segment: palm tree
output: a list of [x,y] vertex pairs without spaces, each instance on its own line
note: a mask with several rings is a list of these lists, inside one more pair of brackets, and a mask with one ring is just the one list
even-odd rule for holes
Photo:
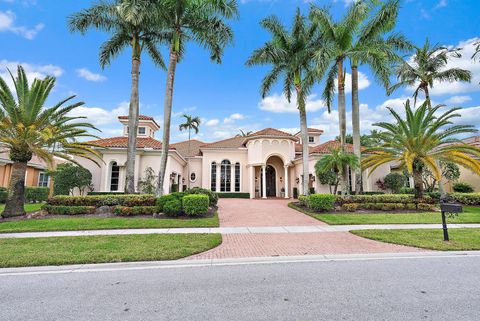
[[[390,87],[391,64],[402,59],[396,52],[409,50],[414,47],[401,35],[397,34],[391,35],[385,39],[382,37],[394,29],[398,15],[399,7],[399,0],[391,0],[385,2],[377,11],[375,5],[370,9],[374,11],[367,21],[364,21],[356,34],[349,54],[351,67],[352,101],[352,117],[353,149],[356,156],[361,162],[361,146],[359,104],[358,71],[358,66],[362,64],[367,64],[373,72],[376,79],[387,89]],[[362,175],[361,168],[357,167],[355,171],[355,190],[357,194],[363,192]]]
[[455,125],[448,127],[461,114],[455,113],[461,108],[453,108],[443,112],[444,105],[438,105],[432,108],[427,100],[416,109],[412,109],[408,99],[405,104],[405,116],[400,115],[393,108],[387,107],[396,122],[392,123],[382,122],[373,124],[383,130],[378,135],[383,142],[380,146],[369,147],[365,151],[371,154],[362,160],[362,168],[371,169],[370,174],[381,165],[391,162],[398,162],[401,167],[406,168],[413,177],[416,197],[419,198],[423,197],[423,189],[422,174],[424,169],[428,169],[438,181],[442,176],[439,162],[452,162],[469,169],[480,175],[480,162],[477,158],[480,154],[480,148],[464,143],[455,137],[460,134],[478,132],[472,125]]
[[72,15],[67,19],[71,32],[78,31],[85,34],[90,27],[111,34],[110,38],[101,45],[99,61],[102,68],[110,64],[111,60],[116,57],[126,48],[131,47],[131,91],[128,121],[128,140],[125,193],[135,193],[135,162],[139,107],[139,81],[141,58],[144,49],[156,65],[166,69],[161,54],[155,46],[163,40],[158,25],[158,4],[153,0],[110,0],[100,2],[87,9],[81,11]]
[[42,80],[35,79],[31,85],[28,82],[26,73],[22,67],[18,66],[16,78],[10,73],[16,93],[16,98],[4,79],[0,77],[0,141],[9,151],[9,157],[13,163],[8,196],[2,216],[6,217],[24,215],[24,189],[27,164],[34,154],[44,160],[52,170],[55,156],[73,162],[70,155],[77,155],[91,160],[98,164],[99,154],[91,148],[92,144],[79,142],[76,139],[87,137],[96,137],[86,130],[97,129],[90,124],[82,121],[82,117],[67,116],[78,107],[83,105],[82,101],[65,106],[76,96],[69,97],[49,108],[44,105],[55,84],[55,78],[49,76]]
[[[359,161],[357,157],[352,153],[345,152],[342,148],[331,148],[329,154],[321,158],[315,165],[315,172],[318,177],[327,173],[333,172],[336,176],[336,182],[340,181],[342,186],[346,184],[344,172],[345,168],[356,169],[359,165]],[[336,194],[337,187],[334,188],[334,194]]]
[[480,41],[477,42],[473,44],[476,46],[475,52],[472,56],[473,61],[474,60],[478,58],[479,56],[480,58]]
[[320,40],[320,36],[314,25],[308,23],[305,17],[301,14],[298,8],[290,32],[286,30],[277,17],[273,16],[265,19],[261,22],[262,27],[271,33],[272,39],[262,46],[254,51],[246,63],[247,66],[259,65],[263,65],[267,64],[272,65],[272,69],[264,78],[261,85],[261,94],[263,98],[269,93],[273,85],[278,81],[280,77],[283,77],[283,94],[290,103],[292,96],[296,97],[300,117],[301,137],[302,135],[303,172],[302,193],[307,195],[308,191],[308,179],[309,175],[308,170],[308,137],[306,107],[306,100],[312,87],[315,82],[316,73],[312,61],[314,51]]
[[246,137],[253,133],[252,131],[245,131],[241,129],[239,129],[240,133],[235,136],[238,137]]
[[163,190],[170,137],[170,128],[174,86],[175,73],[177,64],[184,57],[186,44],[190,41],[197,43],[209,51],[211,56],[211,60],[220,63],[224,48],[233,41],[233,33],[231,29],[223,20],[237,17],[238,13],[236,0],[164,0],[162,3],[162,9],[160,13],[160,21],[165,30],[162,38],[167,40],[169,44],[169,62],[167,74],[166,89],[164,104],[164,122],[162,148],[157,193],[159,195],[163,195]]
[[[330,113],[335,91],[338,92],[338,107],[341,149],[345,150],[346,142],[346,118],[345,83],[345,62],[352,53],[352,41],[358,28],[368,15],[368,6],[362,1],[357,1],[351,5],[348,11],[341,21],[335,23],[328,9],[312,6],[310,13],[310,18],[314,24],[318,26],[323,35],[322,43],[315,54],[315,60],[320,76],[326,74],[325,87],[322,95],[327,105],[328,110]],[[347,183],[342,185],[342,194],[345,195],[349,193],[348,180],[344,176],[343,181]],[[342,174],[347,175],[346,169],[344,169]],[[335,81],[338,83],[335,90]]]
[[396,71],[399,82],[388,90],[389,95],[394,91],[399,88],[406,86],[416,87],[413,96],[415,106],[419,92],[424,92],[426,100],[430,103],[430,97],[429,88],[433,87],[435,82],[452,82],[456,81],[471,82],[471,72],[467,70],[459,68],[452,68],[446,69],[448,63],[449,57],[462,57],[458,48],[452,49],[438,45],[431,47],[428,38],[422,48],[416,48],[416,52],[411,61],[407,61],[402,63],[398,66]]
[[[190,149],[191,139],[191,130],[195,130],[195,134],[198,134],[201,121],[199,117],[197,116],[194,117],[190,115],[185,114],[181,117],[184,117],[186,122],[179,125],[179,131],[188,130],[188,149],[190,155],[190,153],[191,147]],[[190,177],[190,172],[188,167],[188,177]],[[188,182],[190,182],[190,179],[188,179]]]

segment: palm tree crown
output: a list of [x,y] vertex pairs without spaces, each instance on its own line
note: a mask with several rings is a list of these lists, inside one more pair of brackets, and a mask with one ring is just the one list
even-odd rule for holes
[[435,82],[451,82],[458,81],[471,82],[471,72],[460,68],[447,68],[449,57],[461,57],[460,49],[450,49],[446,47],[438,45],[431,47],[428,38],[422,48],[416,48],[415,54],[410,61],[401,63],[397,68],[397,77],[399,82],[388,90],[388,95],[400,87],[409,86],[416,87],[413,95],[415,104],[419,93],[423,91],[428,101],[430,101],[429,88],[433,87]]
[[185,122],[179,125],[179,131],[188,130],[189,140],[190,142],[190,134],[191,130],[194,130],[195,134],[199,134],[199,128],[201,121],[199,117],[195,116],[196,117],[189,115],[185,114],[181,117],[185,118]]
[[96,137],[88,132],[88,130],[97,130],[94,126],[81,120],[86,117],[68,116],[77,108],[83,105],[82,101],[67,105],[75,96],[68,97],[50,108],[45,108],[45,103],[55,84],[55,78],[48,76],[43,80],[35,79],[30,86],[23,68],[19,65],[16,78],[10,72],[16,93],[16,98],[4,79],[0,78],[0,142],[9,152],[9,156],[13,163],[13,169],[9,195],[3,215],[16,215],[24,213],[23,207],[24,197],[23,191],[24,187],[26,166],[34,154],[44,160],[52,169],[54,157],[61,158],[74,163],[71,156],[76,155],[89,159],[98,164],[99,156],[98,152],[92,149],[93,145],[88,143],[77,141],[83,138]]
[[423,196],[423,186],[421,174],[425,168],[432,172],[438,182],[441,178],[440,162],[450,162],[458,164],[470,169],[480,175],[480,162],[476,157],[480,156],[480,148],[464,143],[455,137],[460,134],[478,132],[472,125],[452,125],[454,119],[461,116],[456,112],[460,108],[453,108],[443,112],[445,105],[438,105],[430,108],[430,103],[426,101],[416,109],[412,109],[409,100],[405,103],[405,116],[400,115],[393,108],[387,108],[396,121],[393,123],[381,122],[374,125],[384,130],[376,135],[382,142],[381,146],[368,147],[365,151],[371,154],[362,160],[362,169],[370,168],[372,172],[380,166],[389,162],[398,162],[401,167],[405,168],[413,175],[417,197]]

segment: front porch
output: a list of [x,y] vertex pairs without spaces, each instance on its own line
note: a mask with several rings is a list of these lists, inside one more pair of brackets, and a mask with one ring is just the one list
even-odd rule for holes
[[268,158],[265,163],[248,165],[248,173],[250,184],[249,188],[250,198],[260,198],[264,199],[271,198],[275,199],[276,198],[289,199],[292,194],[292,186],[290,178],[291,177],[290,170],[291,163],[285,163],[283,159],[280,156],[274,155]]

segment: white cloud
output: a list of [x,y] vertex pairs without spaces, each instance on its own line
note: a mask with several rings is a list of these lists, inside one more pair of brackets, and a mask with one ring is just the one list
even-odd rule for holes
[[183,108],[181,111],[177,112],[173,112],[172,115],[174,117],[180,117],[184,115],[184,114],[188,114],[188,113],[196,110],[197,108],[196,106],[192,106],[192,107]]
[[[297,113],[298,111],[296,103],[296,95],[293,95],[289,103],[286,98],[283,94],[277,94],[275,93],[262,99],[258,104],[259,109],[270,112],[277,113]],[[306,108],[307,112],[313,112],[318,111],[323,108],[325,108],[325,102],[321,99],[317,99],[317,94],[313,94],[307,97]]]
[[231,124],[235,122],[237,120],[242,120],[246,118],[246,116],[242,114],[238,113],[233,113],[235,114],[232,114],[228,117],[223,120],[224,124]]
[[20,65],[24,68],[29,82],[31,84],[35,78],[43,79],[48,75],[54,76],[58,78],[62,75],[64,71],[61,67],[50,64],[46,65],[40,65],[16,61],[0,60],[0,75],[7,83],[12,90],[14,89],[10,74],[8,73],[7,68],[11,71],[14,76],[16,76],[17,70],[17,66]]
[[104,76],[100,74],[92,72],[89,70],[85,68],[81,68],[76,70],[77,75],[82,78],[89,81],[96,82],[101,82],[107,80],[107,77]]
[[120,103],[115,109],[109,110],[99,107],[93,107],[81,106],[73,110],[69,115],[76,117],[82,116],[86,116],[88,121],[97,126],[101,126],[118,123],[118,116],[128,115],[129,103],[125,101]]
[[[370,86],[370,82],[368,78],[364,73],[360,72],[358,72],[358,90],[362,90]],[[352,77],[350,73],[346,73],[345,78],[345,93],[351,93],[352,91]],[[336,80],[335,80],[335,86],[337,89],[338,85],[338,81]]]
[[219,124],[219,119],[211,119],[205,122],[206,127],[207,126],[215,126]]
[[468,101],[470,101],[473,99],[469,96],[452,96],[452,97],[446,100],[445,103],[448,104],[460,104],[464,103]]
[[40,23],[35,26],[31,28],[24,26],[20,26],[15,24],[16,17],[13,11],[8,10],[6,11],[0,11],[0,32],[11,32],[19,35],[29,40],[34,39],[37,34],[44,28],[44,24]]
[[[478,85],[480,81],[480,63],[474,62],[471,58],[475,51],[475,47],[474,43],[480,41],[479,37],[461,41],[457,44],[448,46],[451,48],[464,48],[461,52],[462,58],[457,58],[453,57],[449,58],[446,69],[457,68],[465,69],[471,71],[472,75],[472,79],[470,83],[461,82],[457,81],[452,83],[448,82],[441,82],[435,81],[433,87],[430,91],[431,96],[451,94],[457,94],[480,91],[480,86]],[[410,87],[406,90],[413,93],[414,87]],[[410,63],[412,63],[412,59],[410,59]]]
[[447,0],[440,0],[435,7],[435,9],[438,9],[446,7],[448,4]]

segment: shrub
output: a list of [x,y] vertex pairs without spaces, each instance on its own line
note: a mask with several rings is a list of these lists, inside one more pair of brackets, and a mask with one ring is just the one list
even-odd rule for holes
[[362,192],[364,193],[360,195],[382,195],[386,193],[379,191],[368,191],[366,192]]
[[47,187],[26,187],[25,190],[25,198],[27,202],[43,202],[47,201],[49,193],[49,188]]
[[199,194],[191,194],[193,195],[188,195],[183,198],[182,201],[183,212],[187,215],[192,216],[196,216],[205,214],[208,212],[209,206],[210,201],[207,195]]
[[354,203],[347,203],[342,205],[342,209],[349,212],[354,212],[358,209],[359,205],[360,204]]
[[180,202],[184,194],[179,194],[179,192],[174,193],[165,195],[164,195],[156,199],[155,205],[157,208],[159,212],[163,212],[164,204],[165,206],[166,202],[173,200],[180,200]]
[[210,206],[216,206],[218,202],[218,198],[219,198],[218,194],[208,189],[205,189],[196,187],[191,189],[190,189],[185,192],[187,194],[204,194],[208,196],[209,198]]
[[333,209],[336,198],[334,195],[328,194],[315,194],[308,196],[308,207],[316,211],[323,211]]
[[125,195],[125,192],[97,192],[91,191],[93,192],[89,192],[86,194],[92,196],[105,195]]
[[465,205],[480,205],[480,193],[453,193],[449,195],[454,201],[461,203]]
[[156,199],[154,195],[128,194],[122,195],[114,195],[72,196],[55,196],[47,200],[47,204],[52,205],[79,206],[91,206],[98,207],[106,205],[111,206],[117,205],[130,207],[137,206],[154,206]]
[[293,197],[294,199],[298,199],[298,189],[299,188],[295,187],[293,189]]
[[227,192],[223,193],[218,193],[218,197],[221,198],[239,198],[248,199],[250,198],[250,194],[249,193],[233,192]]
[[400,189],[399,193],[402,194],[415,194],[415,190],[414,188],[404,187]]
[[474,192],[474,190],[472,186],[470,184],[462,182],[458,182],[454,184],[453,187],[454,192],[461,193],[470,193]]
[[8,192],[7,188],[1,187],[0,188],[0,203],[5,203],[8,195]]
[[309,205],[308,201],[309,197],[308,196],[304,196],[302,195],[298,197],[300,205],[307,207],[309,206],[308,203]]
[[397,173],[388,173],[384,178],[384,186],[392,191],[392,193],[396,193],[395,194],[399,193],[400,189],[405,185],[406,181],[405,176],[401,174]]
[[95,212],[95,207],[93,206],[64,206],[62,205],[58,206],[48,205],[44,205],[42,208],[50,214],[55,215],[73,215],[90,214],[94,214]]
[[120,216],[124,216],[145,215],[152,215],[157,212],[157,207],[155,206],[135,206],[131,207],[123,206],[116,206],[113,211],[114,214]]
[[163,207],[163,212],[168,216],[177,217],[175,216],[180,216],[182,213],[182,201],[174,198],[166,202]]
[[314,187],[310,187],[309,189],[309,193],[310,195],[315,194],[315,188]]
[[426,203],[431,204],[435,203],[435,200],[429,196],[425,196],[423,199],[416,200],[413,195],[403,194],[384,194],[382,195],[353,195],[349,197],[345,198],[339,197],[336,201],[341,204],[348,203],[404,203],[402,204],[411,203]]

